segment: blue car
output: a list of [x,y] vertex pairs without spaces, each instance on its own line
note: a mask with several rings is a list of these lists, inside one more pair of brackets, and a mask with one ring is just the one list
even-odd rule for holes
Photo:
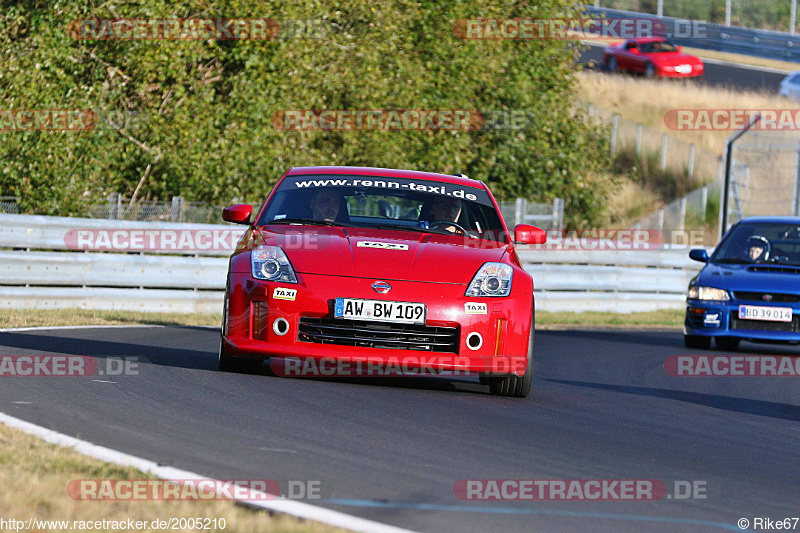
[[800,344],[800,217],[749,217],[741,220],[728,231],[709,259],[705,249],[690,250],[690,258],[707,264],[689,284],[684,332],[685,346],[692,348],[709,348],[713,338],[717,347],[726,350],[737,350],[740,341]]

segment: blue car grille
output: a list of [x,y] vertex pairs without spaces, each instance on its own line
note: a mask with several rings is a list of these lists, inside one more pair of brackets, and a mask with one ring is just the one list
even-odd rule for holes
[[[766,292],[758,292],[736,291],[734,294],[734,298],[738,300],[745,300],[763,302],[788,303],[795,303],[800,302],[800,295],[794,294],[785,294]],[[769,295],[768,299],[763,298],[765,295]]]
[[730,325],[731,329],[749,330],[756,331],[765,331],[788,332],[800,333],[800,316],[794,316],[793,322],[774,322],[758,320],[745,320],[738,318],[737,313],[732,313],[730,319]]

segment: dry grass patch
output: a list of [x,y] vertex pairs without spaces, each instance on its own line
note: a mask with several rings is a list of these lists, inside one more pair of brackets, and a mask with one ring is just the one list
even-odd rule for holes
[[732,131],[685,131],[668,129],[664,121],[667,112],[674,109],[785,109],[800,110],[800,104],[763,92],[742,92],[730,89],[713,88],[689,81],[659,79],[649,80],[639,77],[585,71],[579,74],[578,94],[581,99],[611,112],[615,112],[626,118],[696,145],[708,151],[720,154],[724,152],[725,141]]

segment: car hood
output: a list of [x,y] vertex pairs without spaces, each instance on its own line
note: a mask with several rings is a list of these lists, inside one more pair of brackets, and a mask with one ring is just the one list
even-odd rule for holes
[[499,242],[431,233],[367,228],[273,225],[258,229],[262,244],[282,246],[297,273],[349,276],[382,279],[421,281],[468,284],[482,264],[488,261],[500,261],[507,249],[507,245]]
[[675,66],[685,64],[699,64],[700,61],[697,57],[679,52],[660,52],[658,53],[646,54],[652,61],[660,66]]
[[732,291],[795,293],[800,292],[800,267],[782,267],[778,265],[753,265],[749,264],[733,265],[711,263],[701,273],[697,282],[702,285],[725,289]]

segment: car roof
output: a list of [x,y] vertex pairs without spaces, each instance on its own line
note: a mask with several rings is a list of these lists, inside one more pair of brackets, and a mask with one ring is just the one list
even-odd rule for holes
[[458,185],[479,188],[484,188],[483,182],[465,177],[431,172],[393,169],[374,167],[334,166],[313,166],[311,167],[293,167],[288,171],[287,176],[315,175],[348,175],[369,176],[393,178],[403,178],[443,182]]
[[740,220],[739,223],[795,223],[800,225],[800,216],[753,216],[751,217],[747,217]]
[[647,43],[654,42],[663,42],[668,40],[662,36],[654,36],[652,37],[645,37],[629,39],[627,42]]

